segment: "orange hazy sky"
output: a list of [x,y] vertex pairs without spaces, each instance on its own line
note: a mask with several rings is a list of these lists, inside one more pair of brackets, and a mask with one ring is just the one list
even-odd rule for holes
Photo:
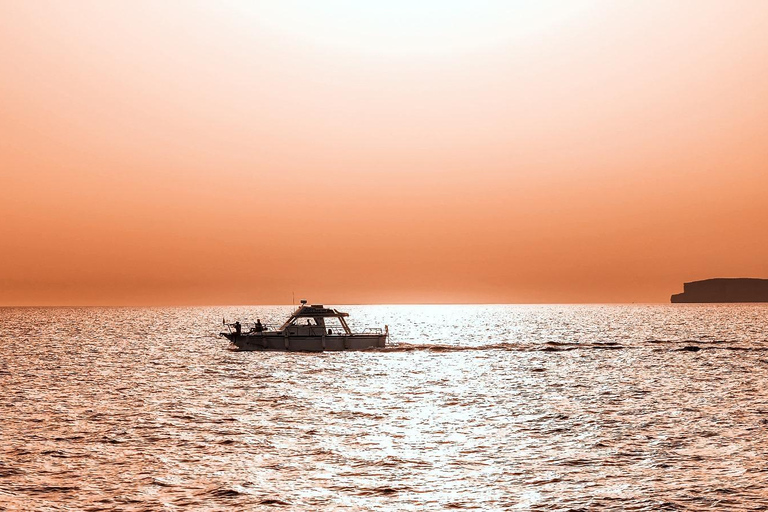
[[768,1],[472,1],[441,0],[369,2],[350,1],[0,1],[0,305],[290,303],[292,295],[325,303],[465,302],[664,302],[687,281],[711,277],[768,277]]

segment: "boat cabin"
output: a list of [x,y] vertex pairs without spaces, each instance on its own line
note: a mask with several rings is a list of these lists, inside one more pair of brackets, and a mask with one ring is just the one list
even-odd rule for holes
[[349,314],[330,308],[326,308],[322,305],[307,305],[303,300],[302,304],[278,330],[294,336],[312,336],[337,335],[351,335],[352,333],[345,319]]

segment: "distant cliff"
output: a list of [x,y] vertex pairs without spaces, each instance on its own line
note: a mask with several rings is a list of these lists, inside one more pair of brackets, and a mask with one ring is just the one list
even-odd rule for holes
[[684,292],[671,296],[671,303],[722,303],[745,302],[768,302],[768,279],[744,278],[716,278],[684,283]]

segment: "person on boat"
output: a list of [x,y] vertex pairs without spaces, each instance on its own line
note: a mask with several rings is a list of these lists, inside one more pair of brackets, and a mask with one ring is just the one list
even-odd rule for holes
[[258,333],[263,332],[263,326],[259,318],[257,320],[254,328],[256,333],[257,331]]
[[241,325],[239,321],[236,321],[234,325],[237,337],[238,336],[240,336],[241,332]]

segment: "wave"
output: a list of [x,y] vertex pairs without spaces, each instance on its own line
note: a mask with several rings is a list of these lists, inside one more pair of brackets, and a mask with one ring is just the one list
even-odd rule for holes
[[200,494],[207,495],[219,498],[235,498],[244,495],[248,494],[246,491],[238,486],[216,486],[214,487],[210,487],[202,491]]
[[259,503],[261,505],[280,505],[285,506],[290,505],[290,502],[285,501],[273,498],[264,498],[266,499],[262,499]]
[[388,496],[400,493],[401,492],[406,492],[411,491],[411,488],[407,487],[398,488],[386,486],[381,486],[373,488],[360,488],[357,490],[357,494],[363,496]]

